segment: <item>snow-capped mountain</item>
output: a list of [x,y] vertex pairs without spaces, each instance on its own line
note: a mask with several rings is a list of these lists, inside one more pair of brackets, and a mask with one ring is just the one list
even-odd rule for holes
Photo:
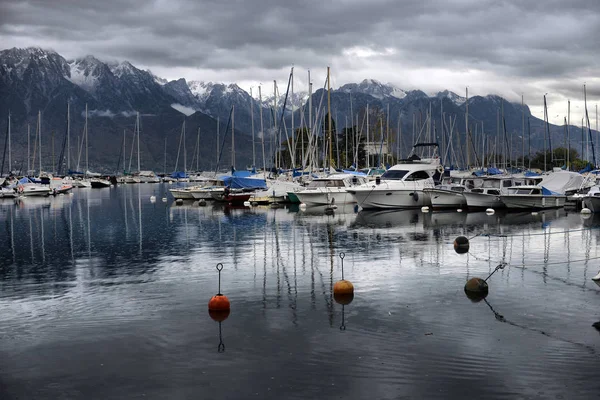
[[[128,61],[106,63],[91,55],[68,61],[54,51],[37,48],[0,50],[0,115],[7,115],[11,111],[15,128],[19,124],[34,123],[38,109],[44,113],[44,126],[50,129],[64,129],[67,102],[71,104],[71,115],[81,117],[86,104],[95,120],[89,130],[94,134],[108,131],[106,140],[93,135],[92,146],[109,147],[116,142],[122,143],[123,125],[117,127],[112,119],[129,118],[126,122],[119,122],[131,130],[131,113],[138,111],[145,115],[161,116],[150,124],[146,123],[144,130],[149,130],[147,154],[152,154],[164,145],[164,138],[180,128],[174,128],[186,115],[189,120],[202,120],[203,132],[211,132],[219,118],[222,130],[228,122],[231,109],[235,109],[235,128],[250,137],[254,120],[255,133],[259,128],[260,107],[257,89],[250,94],[235,83],[224,83],[178,79],[169,82],[147,70],[141,70]],[[464,126],[465,99],[455,93],[445,90],[431,96],[420,90],[403,90],[392,84],[385,84],[373,79],[365,79],[359,83],[349,83],[331,90],[331,111],[338,127],[355,120],[358,113],[363,115],[366,107],[381,115],[389,110],[390,126],[395,127],[399,121],[407,132],[412,129],[412,121],[422,121],[430,108],[440,127],[441,98],[444,113],[458,117],[457,126]],[[486,127],[495,126],[498,107],[504,107],[507,131],[521,131],[523,110],[529,118],[529,109],[506,101],[498,96],[472,96],[469,100],[469,111],[473,121],[483,121]],[[284,117],[289,130],[293,111],[296,125],[300,124],[302,107],[309,100],[306,92],[298,91],[288,98]],[[262,102],[265,129],[269,129],[273,121],[273,94],[263,87]],[[323,88],[313,92],[313,119],[323,94]],[[532,143],[541,125],[536,118],[531,118]],[[285,92],[280,89],[277,99],[278,119],[285,99]],[[325,113],[322,109],[319,114],[322,119]],[[309,111],[305,108],[305,121]]]
[[448,90],[443,90],[445,91],[438,92],[436,95],[437,98],[446,98],[450,99],[453,103],[460,106],[461,105],[465,103],[466,99],[465,97],[460,96],[457,94],[453,92]]
[[405,91],[390,83],[385,84],[373,79],[364,79],[361,83],[352,83],[346,84],[339,88],[338,90],[345,93],[362,93],[370,95],[377,99],[382,100],[391,97],[399,99],[403,99],[407,94]]

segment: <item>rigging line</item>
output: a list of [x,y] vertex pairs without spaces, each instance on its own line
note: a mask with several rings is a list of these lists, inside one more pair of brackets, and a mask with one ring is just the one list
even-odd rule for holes
[[531,236],[549,235],[554,234],[563,234],[573,232],[589,231],[593,230],[600,229],[600,225],[599,227],[594,227],[578,229],[558,231],[548,232],[530,233],[526,235],[519,234],[511,235],[501,234],[485,233],[481,233],[476,236],[489,237],[505,238],[512,237],[517,237],[521,238]]

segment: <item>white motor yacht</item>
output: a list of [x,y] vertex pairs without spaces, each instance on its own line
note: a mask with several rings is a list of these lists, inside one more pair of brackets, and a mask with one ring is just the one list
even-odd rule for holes
[[589,209],[594,213],[600,212],[600,186],[594,186],[582,197],[583,205],[584,207]]
[[356,201],[350,190],[365,185],[367,181],[365,176],[346,173],[336,173],[326,177],[313,179],[308,186],[298,191],[294,192],[300,202],[310,206],[320,205],[347,204],[355,203]]
[[431,205],[430,196],[425,190],[435,187],[433,177],[436,173],[442,173],[443,169],[438,157],[423,159],[414,155],[388,169],[381,177],[372,182],[348,189],[350,193],[354,196],[359,206],[365,209],[380,209],[413,208]]
[[544,176],[541,182],[537,185],[529,185],[517,186],[508,188],[508,193],[500,196],[500,198],[507,208],[534,209],[558,208],[563,207],[567,198],[567,194],[578,191],[582,184],[585,178],[580,174],[575,172],[559,170]]
[[465,190],[478,188],[482,186],[483,182],[482,178],[475,177],[471,174],[465,175],[462,176],[459,174],[452,176],[443,178],[441,184],[434,187],[424,189],[424,192],[429,195],[432,208],[437,209],[449,208],[456,209],[465,207],[467,203],[463,193]]
[[522,183],[512,176],[498,175],[484,178],[481,187],[471,188],[462,193],[469,209],[485,209],[490,208],[495,209],[506,207],[500,198],[500,194],[508,194],[507,188],[518,185]]
[[17,186],[17,191],[19,195],[24,196],[47,196],[51,194],[52,190],[49,185],[45,185],[37,184],[33,182],[27,178],[22,178],[19,182]]

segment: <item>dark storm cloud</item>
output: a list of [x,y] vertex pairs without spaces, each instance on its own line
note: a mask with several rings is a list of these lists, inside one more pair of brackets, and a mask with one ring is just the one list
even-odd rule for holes
[[125,3],[118,1],[87,2],[68,0],[22,2],[11,0],[1,2],[2,22],[0,29],[4,44],[18,45],[20,40],[49,42],[63,52],[62,43],[70,48],[70,52],[102,54],[148,65],[243,69],[250,65],[270,69],[277,69],[295,63],[321,62],[341,55],[348,47],[391,48],[410,59],[404,61],[415,67],[431,65],[432,61],[440,65],[497,68],[511,74],[529,77],[562,75],[580,71],[587,72],[597,65],[593,55],[599,49],[596,38],[599,32],[598,1],[559,2],[485,1],[440,1],[430,0],[414,2],[370,1],[329,1],[282,2],[270,0],[225,2],[219,1],[132,1]]
[[[488,91],[490,85],[505,84],[497,91],[511,94],[529,91],[536,97],[550,88],[540,88],[540,81],[563,80],[556,88],[560,93],[577,92],[584,81],[592,81],[599,67],[600,3],[596,0],[563,1],[479,0],[362,1],[350,0],[283,2],[276,0],[230,1],[146,0],[121,1],[41,0],[3,0],[0,4],[0,40],[4,47],[37,45],[52,48],[70,58],[92,53],[102,59],[126,59],[137,65],[159,70],[186,68],[206,72],[230,71],[224,79],[249,79],[249,73],[255,74],[257,80],[295,64],[301,68],[318,67],[333,64],[350,79],[373,76],[411,87],[427,84],[427,79],[416,80],[433,68],[441,74],[426,77],[436,85],[453,89],[452,82],[444,85],[443,80],[460,81],[460,86],[473,85]],[[413,83],[402,78],[410,75]],[[578,83],[575,87],[567,88],[572,82]]]

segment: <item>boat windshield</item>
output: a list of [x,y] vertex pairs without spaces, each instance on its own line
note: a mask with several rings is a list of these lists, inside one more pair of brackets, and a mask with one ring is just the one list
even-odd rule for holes
[[532,194],[532,189],[530,188],[522,188],[524,189],[518,188],[509,188],[509,194],[526,195]]
[[381,179],[388,180],[400,180],[410,172],[406,170],[387,170],[381,177]]
[[313,180],[313,181],[309,183],[308,188],[330,187],[343,187],[345,186],[343,180]]
[[495,180],[485,180],[482,187],[485,188],[500,188],[500,180],[493,179]]

